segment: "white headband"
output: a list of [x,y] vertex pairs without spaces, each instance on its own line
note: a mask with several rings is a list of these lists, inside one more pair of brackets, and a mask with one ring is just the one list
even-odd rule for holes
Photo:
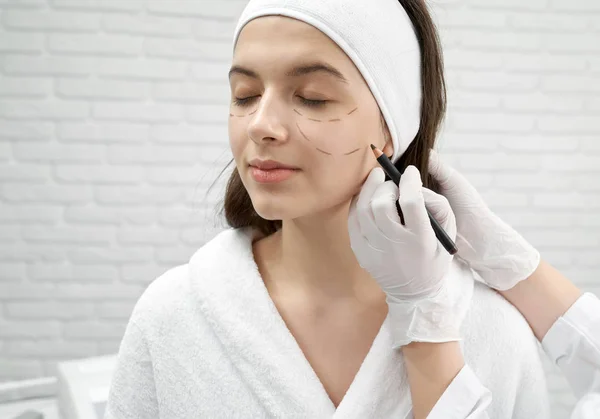
[[398,0],[304,0],[250,0],[239,20],[234,37],[234,49],[243,27],[253,19],[264,16],[278,15],[293,18],[306,23],[318,29],[335,42],[351,59],[366,81],[381,110],[390,131],[393,142],[394,150],[392,161],[396,161],[406,150],[417,134],[420,124],[421,102],[421,61],[419,44],[411,21]]

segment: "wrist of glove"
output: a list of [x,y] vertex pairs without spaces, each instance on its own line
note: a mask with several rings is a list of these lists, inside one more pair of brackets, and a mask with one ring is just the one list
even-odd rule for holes
[[512,288],[521,281],[526,279],[538,268],[541,258],[540,253],[526,240],[522,236],[489,209],[486,216],[478,219],[476,227],[478,231],[473,231],[475,225],[467,218],[459,223],[459,232],[457,236],[457,245],[459,249],[458,257],[465,261],[481,278],[489,286],[501,292]]
[[437,343],[461,340],[460,328],[469,306],[473,291],[473,285],[472,274],[467,266],[459,262],[454,262],[451,267],[440,289],[434,294],[415,300],[402,300],[388,295],[386,299],[388,304],[388,315],[390,319],[393,348],[398,348],[407,345],[412,342],[424,342]]

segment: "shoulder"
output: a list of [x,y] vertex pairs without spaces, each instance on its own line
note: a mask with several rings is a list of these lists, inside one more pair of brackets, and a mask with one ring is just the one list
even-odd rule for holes
[[145,330],[156,322],[165,318],[165,314],[169,312],[173,306],[174,307],[182,303],[186,297],[188,288],[187,283],[189,276],[189,265],[187,263],[171,268],[153,280],[146,288],[136,302],[131,315],[130,322],[133,323],[141,329]]
[[463,349],[465,360],[483,383],[493,393],[493,400],[490,412],[495,413],[495,417],[531,418],[547,418],[549,406],[545,373],[542,362],[540,346],[528,323],[516,308],[495,291],[480,283],[475,283],[471,306],[463,323]]
[[492,353],[500,357],[505,357],[508,361],[515,352],[522,355],[538,353],[538,343],[528,323],[517,309],[499,294],[485,285],[475,281],[471,305],[466,315],[463,325],[465,344],[475,348],[485,345]]
[[136,303],[131,316],[131,321],[144,328],[151,326],[155,327],[158,323],[167,321],[176,313],[180,313],[194,309],[194,305],[198,303],[198,299],[194,298],[198,290],[192,282],[215,280],[225,272],[235,266],[235,261],[239,261],[242,254],[249,246],[251,234],[243,229],[227,229],[218,234],[193,253],[188,263],[171,268],[152,281],[143,292]]
[[249,228],[234,229],[230,228],[220,232],[212,239],[205,244],[194,253],[190,259],[190,265],[193,266],[200,262],[206,267],[214,266],[216,264],[220,264],[230,258],[236,258],[243,254],[247,253],[251,248],[252,239],[258,234]]

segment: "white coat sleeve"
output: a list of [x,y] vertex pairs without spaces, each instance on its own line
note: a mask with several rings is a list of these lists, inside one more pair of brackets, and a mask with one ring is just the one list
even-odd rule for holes
[[594,295],[590,293],[585,293],[575,302],[569,310],[554,323],[542,341],[542,346],[551,359],[562,371],[579,401],[571,417],[573,419],[595,419],[600,418],[600,300]]
[[104,419],[159,419],[159,414],[154,379],[153,367],[146,339],[142,330],[130,319],[119,349],[116,367],[111,382],[107,404],[104,415]]
[[428,416],[428,419],[488,419],[489,417],[486,412],[492,400],[491,392],[485,387],[481,383],[469,366],[465,365],[453,380],[438,401]]

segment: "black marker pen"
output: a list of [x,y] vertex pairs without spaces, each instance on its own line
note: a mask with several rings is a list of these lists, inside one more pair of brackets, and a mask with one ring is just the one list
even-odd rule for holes
[[[401,174],[398,170],[385,154],[371,143],[371,147],[379,163],[383,169],[395,184],[399,186]],[[458,252],[457,246],[427,209],[427,213],[436,236],[440,242],[449,253],[453,255]]]

